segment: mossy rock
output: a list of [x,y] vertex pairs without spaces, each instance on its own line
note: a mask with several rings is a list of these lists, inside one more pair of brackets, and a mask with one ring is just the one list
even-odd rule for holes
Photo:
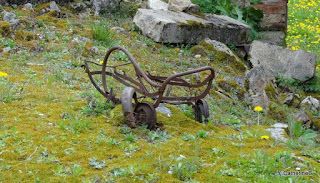
[[271,119],[277,120],[281,122],[285,122],[287,119],[287,115],[288,111],[287,111],[280,105],[274,102],[270,102],[269,106],[268,117],[273,118]]
[[11,30],[10,23],[6,21],[0,21],[0,33],[2,36],[6,36],[9,35]]
[[196,55],[198,54],[202,56],[206,56],[210,54],[209,53],[208,50],[204,49],[206,48],[200,45],[198,45],[193,47],[190,49],[190,52]]
[[279,102],[278,97],[277,91],[276,90],[274,86],[272,85],[274,84],[268,83],[267,82],[265,89],[265,91],[267,95],[270,100],[277,103]]
[[27,31],[19,30],[18,30],[15,36],[15,38],[16,40],[25,41],[37,40],[38,39],[38,35],[35,34],[35,33]]
[[216,82],[219,87],[228,93],[229,96],[231,96],[235,94],[239,99],[243,99],[245,94],[245,92],[239,84],[232,80],[218,79],[216,79]]
[[315,118],[310,111],[306,110],[304,111],[308,116],[310,120],[311,120],[313,129],[314,129],[320,132],[320,120],[319,118]]
[[208,43],[204,40],[201,40],[198,45],[192,48],[193,52],[198,52],[198,54],[208,55],[211,57],[209,58],[213,60],[213,63],[218,64],[218,66],[222,67],[224,66],[228,66],[232,68],[234,72],[229,74],[234,75],[244,75],[245,71],[246,73],[247,68],[244,62],[241,61],[239,57],[238,59],[236,56],[229,55],[228,53],[221,51],[216,50],[213,45],[212,45]]
[[44,3],[46,4],[41,4],[37,6],[34,8],[35,12],[40,13],[42,9],[49,8],[50,8],[50,3]]

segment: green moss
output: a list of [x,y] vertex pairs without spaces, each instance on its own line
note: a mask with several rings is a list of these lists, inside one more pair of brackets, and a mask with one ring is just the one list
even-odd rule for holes
[[274,84],[268,83],[267,82],[265,89],[265,91],[267,95],[270,100],[277,103],[278,101],[278,96],[276,91],[273,85]]
[[38,38],[38,37],[35,33],[27,31],[19,30],[18,30],[15,36],[15,38],[16,40],[25,41],[37,40]]
[[316,118],[314,118],[314,117],[310,111],[307,110],[303,111],[307,114],[312,123],[314,129],[318,131],[320,131],[320,119]]
[[191,53],[196,54],[200,54],[202,56],[207,56],[209,53],[204,47],[200,45],[195,45],[197,46],[192,47],[190,50]]
[[244,96],[245,92],[241,87],[239,84],[232,80],[218,79],[216,79],[216,82],[219,87],[225,91],[226,91],[229,96],[233,96],[234,95],[240,99],[242,99]]
[[50,3],[45,3],[47,4],[41,4],[35,7],[34,10],[38,13],[40,13],[42,9],[46,8],[50,8]]
[[197,17],[204,19],[206,19],[206,15],[204,13],[196,11],[193,11],[189,13]]
[[287,118],[287,113],[288,113],[285,109],[284,110],[282,106],[274,102],[270,102],[269,106],[268,117],[273,118],[271,119],[277,120],[282,122],[286,122]]
[[[214,46],[208,43],[204,40],[200,41],[202,42],[199,42],[198,46],[202,46],[199,48],[204,48],[210,57],[212,57],[214,63],[219,63],[219,66],[223,66],[227,65],[231,67],[233,69],[233,73],[230,74],[233,75],[244,75],[244,74],[247,69],[247,68],[244,62],[243,63],[240,59],[230,55],[224,52],[218,51],[214,48]],[[197,48],[198,50],[200,49],[198,48]]]
[[0,21],[0,34],[4,36],[7,36],[10,32],[11,30],[10,23],[6,21]]

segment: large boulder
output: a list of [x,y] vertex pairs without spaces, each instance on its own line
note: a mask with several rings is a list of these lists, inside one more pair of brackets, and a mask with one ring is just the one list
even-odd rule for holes
[[272,71],[273,75],[277,75],[284,78],[291,78],[299,80],[303,82],[308,80],[314,76],[315,74],[316,61],[316,57],[314,54],[301,50],[296,51],[285,49],[279,46],[262,41],[253,41],[249,53],[250,61],[253,67],[262,67],[266,69]]
[[250,31],[250,27],[240,22],[226,16],[218,15],[207,15],[202,18],[181,12],[176,12],[159,10],[145,9],[139,9],[136,14],[134,18],[134,23],[141,29],[143,34],[151,38],[156,42],[169,43],[183,43],[196,44],[202,40],[208,38],[222,42],[237,45],[241,45],[245,44],[248,40],[248,36]]
[[260,106],[264,108],[265,109],[269,109],[269,105],[271,101],[270,101],[272,97],[269,93],[269,97],[267,92],[272,93],[271,89],[267,89],[270,88],[274,88],[273,84],[275,79],[271,73],[267,70],[266,70],[262,67],[255,67],[249,71],[246,75],[247,84],[248,86],[248,90],[246,94],[245,99],[248,103],[255,107],[256,106]]

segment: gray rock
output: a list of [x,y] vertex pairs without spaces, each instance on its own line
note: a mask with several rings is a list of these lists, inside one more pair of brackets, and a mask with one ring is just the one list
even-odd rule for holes
[[288,93],[286,98],[282,103],[287,105],[290,106],[292,105],[294,101],[294,97],[293,93],[289,93],[289,95]]
[[156,111],[166,114],[170,117],[172,114],[170,109],[165,106],[165,105],[161,103],[156,109]]
[[90,39],[83,37],[76,37],[74,38],[70,41],[71,46],[72,45],[75,45],[81,43],[86,44],[84,43],[90,42]]
[[141,29],[143,34],[151,38],[156,42],[167,43],[183,43],[196,44],[202,40],[208,38],[219,41],[224,43],[228,43],[236,45],[240,45],[245,44],[248,40],[248,36],[250,31],[250,27],[242,23],[230,18],[226,16],[218,15],[207,15],[207,19],[208,20],[191,15],[181,12],[176,12],[160,10],[143,9],[139,9],[136,14],[134,18],[134,23]]
[[21,19],[16,19],[16,15],[14,13],[10,13],[4,10],[5,11],[2,11],[3,16],[3,20],[9,22],[12,29],[15,29],[19,27],[21,21],[19,20]]
[[100,12],[102,11],[106,11],[110,12],[112,10],[119,9],[121,0],[92,0],[90,1],[95,12],[94,14],[95,16],[99,16]]
[[90,49],[90,53],[93,55],[95,55],[99,54],[99,49],[96,47],[91,47]]
[[276,128],[281,128],[285,129],[288,128],[288,125],[283,123],[276,123],[271,126],[271,127]]
[[10,52],[11,50],[11,48],[9,47],[5,47],[4,49],[3,47],[3,52],[6,53]]
[[148,0],[148,6],[150,9],[159,10],[168,10],[168,3],[166,3],[161,0]]
[[201,58],[201,56],[202,55],[199,54],[195,55],[195,58]]
[[72,8],[74,13],[76,13],[81,12],[85,10],[86,6],[84,5],[80,2],[75,2],[71,4],[71,8]]
[[310,96],[306,97],[301,103],[300,106],[306,106],[312,109],[313,110],[315,110],[319,108],[320,107],[320,103],[319,100]]
[[249,90],[245,95],[245,100],[253,106],[260,106],[264,108],[264,109],[268,109],[269,108],[270,100],[267,95],[265,89],[267,85],[267,83],[273,83],[275,79],[269,72],[262,67],[253,67],[246,75],[246,77],[249,81]]
[[264,109],[268,109],[269,107],[270,100],[267,95],[265,91],[265,90],[267,83],[274,83],[275,78],[272,75],[268,70],[266,70],[262,67],[253,67],[246,75],[246,77],[249,81],[249,90],[245,95],[245,100],[253,106],[260,106],[264,108]]
[[222,52],[226,53],[232,57],[234,57],[237,61],[241,61],[239,57],[235,55],[229,47],[223,43],[220,42],[215,40],[212,40],[208,38],[206,38],[205,41],[206,43],[211,44],[214,48],[216,50],[220,52]]
[[120,34],[122,34],[126,33],[126,29],[121,27],[112,27],[111,30],[115,31]]
[[259,32],[259,36],[264,40],[267,40],[275,43],[276,44],[280,45],[284,43],[285,37],[286,36],[284,32],[282,31],[261,31],[263,32]]
[[33,6],[31,3],[27,3],[27,5],[26,3],[22,9],[23,10],[27,10],[34,11]]
[[55,1],[52,1],[50,4],[50,11],[55,11],[53,10],[60,11],[60,9]]
[[265,42],[261,41],[253,41],[249,52],[250,60],[254,68],[260,66],[271,71],[273,75],[277,75],[284,78],[291,78],[296,79],[302,81],[306,81],[311,78],[315,75],[316,59],[315,55],[302,50],[295,51],[281,48],[282,47]]
[[286,130],[288,127],[288,125],[283,123],[277,123],[270,126],[273,127],[265,130],[270,132],[272,137],[277,140],[281,141],[285,141],[287,140],[285,128]]
[[295,122],[296,121],[297,121],[303,124],[307,127],[309,128],[312,124],[312,122],[308,115],[306,114],[304,110],[300,110],[299,112],[294,115]]
[[200,11],[200,7],[198,5],[194,4],[189,0],[169,0],[169,4],[168,9],[172,11],[179,12],[198,12]]
[[269,128],[265,130],[271,133],[271,137],[275,139],[275,140],[282,141],[286,142],[287,140],[285,129],[281,128]]

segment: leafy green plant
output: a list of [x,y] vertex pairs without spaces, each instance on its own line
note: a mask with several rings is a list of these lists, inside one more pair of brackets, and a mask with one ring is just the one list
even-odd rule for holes
[[107,47],[112,45],[114,42],[114,38],[113,38],[115,33],[111,31],[110,27],[109,26],[106,22],[107,21],[101,20],[100,22],[96,23],[94,23],[91,27],[92,33],[93,31],[93,39],[100,44]]
[[308,92],[320,92],[320,78],[316,76],[316,77],[313,78],[305,82],[302,82],[298,80],[296,80],[292,78],[284,78],[278,77],[276,78],[278,86],[282,87],[283,88],[292,88],[296,90],[302,90]]
[[84,174],[84,170],[80,165],[76,164],[74,164],[71,170],[71,172],[74,176],[75,175],[79,176]]
[[178,164],[173,165],[169,171],[171,171],[174,177],[175,177],[182,181],[186,181],[192,179],[197,172],[200,167],[200,166],[197,162],[188,160],[187,161],[186,159],[182,161],[177,163]]
[[209,134],[207,131],[203,130],[199,130],[196,134],[196,137],[200,138],[204,138],[208,137],[208,133]]
[[101,99],[97,99],[95,100],[91,100],[86,106],[82,108],[82,112],[87,115],[97,115],[104,114],[108,113],[112,108],[113,110],[114,104],[112,103],[108,103],[105,101],[99,100]]
[[263,17],[263,13],[261,10],[257,10],[251,7],[247,7],[241,8],[234,4],[229,0],[192,0],[192,2],[199,5],[200,7],[201,12],[206,13],[220,14],[225,15],[238,20],[239,21],[245,23],[251,27],[251,33],[250,35],[251,39],[256,39],[258,36],[258,32],[257,32],[260,26],[260,23]]
[[183,111],[184,115],[190,118],[193,118],[194,120],[194,111],[192,107],[192,106],[184,104],[185,105],[179,105],[179,108]]
[[19,92],[19,90],[18,85],[9,81],[7,78],[4,78],[0,77],[0,102],[9,103],[17,99],[19,95],[19,93],[20,95],[22,90],[21,88]]
[[192,135],[187,133],[184,133],[182,137],[180,138],[185,141],[190,141],[195,140],[195,136]]
[[83,120],[82,120],[80,116],[76,115],[69,115],[71,116],[66,116],[66,118],[56,124],[62,129],[65,130],[72,130],[73,133],[76,134],[83,131],[84,130],[89,128],[91,123],[89,122],[91,121]]
[[316,76],[317,77],[315,77],[310,80],[306,82],[301,85],[302,89],[307,92],[320,92],[320,78]]
[[99,160],[95,157],[89,159],[89,163],[93,168],[97,169],[101,169],[105,167],[106,165],[105,161],[97,161]]
[[240,119],[237,118],[237,116],[233,116],[233,115],[231,116],[226,116],[222,118],[222,122],[225,124],[229,125],[235,128],[238,128],[244,125],[242,124]]
[[318,135],[317,132],[314,131],[310,129],[305,129],[300,122],[294,122],[290,124],[289,128],[290,136],[293,139],[291,140],[296,140],[296,141],[301,143],[303,145],[307,145],[312,146],[316,145],[315,139]]
[[170,134],[165,131],[158,130],[156,131],[152,131],[148,132],[148,138],[150,142],[163,142],[167,141],[170,137],[172,137],[173,134]]
[[137,140],[137,136],[133,133],[132,132],[130,133],[125,135],[125,136],[124,140],[130,143],[136,142]]

